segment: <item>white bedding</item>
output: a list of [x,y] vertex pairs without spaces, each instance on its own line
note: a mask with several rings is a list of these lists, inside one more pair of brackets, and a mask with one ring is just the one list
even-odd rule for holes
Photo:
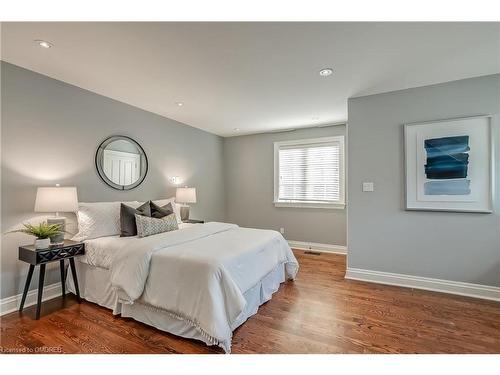
[[[81,257],[75,258],[79,261],[90,265],[106,269],[110,268],[112,261],[116,255],[120,253],[121,249],[133,239],[141,240],[136,237],[121,237],[117,235],[85,240],[85,255]],[[185,229],[200,224],[183,223],[179,223],[179,229]]]
[[[97,241],[87,241],[87,263],[110,270],[112,287],[116,290],[119,304],[132,304],[136,302],[156,308],[190,324],[212,343],[221,346],[226,352],[230,351],[232,332],[240,322],[239,317],[243,313],[246,302],[243,294],[279,265],[284,265],[286,278],[294,279],[298,270],[298,264],[287,242],[277,231],[242,228],[232,224],[212,222],[190,226],[184,229],[143,238],[131,237],[126,238],[112,237],[101,238]],[[114,311],[119,313],[119,305]]]

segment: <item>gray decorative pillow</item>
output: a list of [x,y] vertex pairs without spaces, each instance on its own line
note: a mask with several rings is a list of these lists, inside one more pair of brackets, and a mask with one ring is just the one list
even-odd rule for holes
[[135,214],[137,230],[138,237],[144,237],[149,236],[160,233],[172,231],[178,229],[178,225],[176,215],[173,213],[171,214],[159,219],[151,217],[144,216]]
[[149,201],[137,208],[131,207],[122,203],[120,209],[120,231],[121,229],[120,237],[137,236],[136,220],[134,215],[138,214],[144,216],[151,216],[150,201]]
[[161,207],[150,201],[150,206],[151,214],[147,216],[149,216],[155,218],[162,218],[171,214],[174,212],[171,202],[166,205]]

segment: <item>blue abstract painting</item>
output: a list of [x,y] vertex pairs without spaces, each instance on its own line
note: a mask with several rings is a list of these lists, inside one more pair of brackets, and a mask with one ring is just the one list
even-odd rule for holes
[[469,136],[452,136],[448,137],[427,139],[423,142],[426,153],[425,176],[430,180],[424,184],[424,193],[427,195],[468,195],[471,193],[470,186],[470,180],[466,178],[468,177],[469,153],[470,149],[469,144]]
[[415,210],[444,211],[457,212],[476,212],[491,213],[493,209],[493,194],[494,190],[493,179],[492,131],[491,116],[474,116],[404,124],[405,163],[406,181],[405,187],[406,210]]

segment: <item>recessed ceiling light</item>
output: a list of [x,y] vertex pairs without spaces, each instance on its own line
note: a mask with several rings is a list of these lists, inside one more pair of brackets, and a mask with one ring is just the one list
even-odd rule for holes
[[237,128],[233,128],[234,131],[239,131],[241,129]]
[[182,102],[175,102],[176,105],[180,107],[184,105],[184,103]]
[[325,68],[319,71],[320,76],[329,76],[333,73],[333,69],[331,68]]
[[314,116],[310,118],[312,119],[310,120],[316,121],[320,119],[320,117]]
[[36,43],[41,47],[47,49],[53,47],[53,44],[47,41],[41,40],[35,40],[35,44]]

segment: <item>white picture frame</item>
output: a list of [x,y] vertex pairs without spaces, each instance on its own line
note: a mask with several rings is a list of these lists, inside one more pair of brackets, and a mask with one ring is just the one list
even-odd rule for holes
[[442,211],[491,213],[493,209],[493,148],[491,122],[491,115],[484,115],[404,124],[404,129],[406,210]]

